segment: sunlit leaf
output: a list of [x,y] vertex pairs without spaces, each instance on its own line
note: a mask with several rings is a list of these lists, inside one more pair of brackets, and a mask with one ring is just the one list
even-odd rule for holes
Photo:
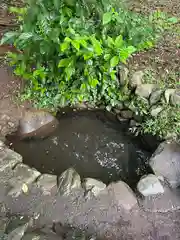
[[105,14],[104,12],[103,19],[103,25],[108,24],[112,19],[112,13],[110,12],[106,12]]
[[60,49],[62,52],[66,51],[69,47],[70,43],[67,41],[65,42],[64,42],[60,45]]
[[122,47],[124,42],[123,39],[122,35],[118,35],[120,36],[117,36],[115,40],[115,44],[116,48],[118,48]]
[[114,56],[110,61],[110,65],[112,68],[118,65],[119,61],[119,57],[118,56]]
[[68,67],[72,60],[71,58],[63,58],[65,59],[61,59],[59,62],[58,66],[59,68],[64,67]]
[[79,51],[80,47],[80,45],[78,41],[76,40],[72,40],[71,43],[76,50]]

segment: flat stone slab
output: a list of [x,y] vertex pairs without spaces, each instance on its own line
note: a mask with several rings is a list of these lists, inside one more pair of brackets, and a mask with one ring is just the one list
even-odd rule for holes
[[57,186],[57,176],[55,175],[48,174],[44,174],[40,176],[37,181],[37,187],[41,188],[42,190],[45,195],[49,195],[53,192],[57,192],[58,187]]
[[22,156],[3,145],[1,141],[0,144],[0,174],[6,170],[7,168],[11,168],[11,169],[17,164],[22,162]]
[[[41,173],[36,170],[31,168],[24,164],[18,164],[13,171],[13,177],[10,179],[8,183],[11,187],[12,188],[8,194],[9,195],[17,196],[21,194],[23,190],[23,185],[27,186],[27,187],[33,183],[41,174]],[[28,189],[27,190],[28,192]]]

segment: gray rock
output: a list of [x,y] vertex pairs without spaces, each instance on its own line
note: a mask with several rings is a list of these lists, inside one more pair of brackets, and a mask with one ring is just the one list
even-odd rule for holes
[[164,189],[161,183],[158,178],[154,175],[152,174],[148,174],[150,175],[144,176],[142,177],[138,183],[137,186],[138,191],[144,196],[148,196],[153,195],[160,194],[164,193]]
[[20,137],[22,139],[30,137],[44,137],[49,136],[51,132],[53,132],[58,125],[58,121],[53,115],[48,112],[40,110],[33,110],[35,111],[31,111],[25,112],[24,116],[21,120],[20,118],[18,129],[16,135]]
[[151,108],[151,112],[150,112],[152,117],[157,117],[158,115],[163,109],[161,106],[154,106]]
[[123,103],[119,103],[117,107],[113,109],[113,112],[116,114],[120,114],[121,111],[124,107]]
[[130,110],[125,110],[121,111],[121,116],[125,119],[131,119],[133,116],[133,112]]
[[141,123],[143,121],[143,117],[141,116],[139,112],[135,112],[133,115],[133,119],[137,122]]
[[180,90],[176,90],[174,93],[173,92],[170,98],[171,104],[175,106],[179,106],[180,108]]
[[28,223],[24,224],[24,225],[17,228],[10,233],[8,235],[8,240],[21,240],[23,237],[27,229],[28,229],[29,223]]
[[149,98],[150,94],[156,89],[157,85],[155,84],[141,84],[143,85],[138,85],[135,91],[135,94],[140,97],[145,98]]
[[13,175],[11,179],[8,182],[12,189],[9,191],[8,195],[12,195],[16,197],[20,195],[23,191],[23,186],[24,184],[28,186],[27,187],[33,183],[41,174],[41,173],[36,170],[31,168],[24,164],[18,164],[13,171]]
[[139,204],[142,206],[145,211],[152,212],[166,213],[169,212],[180,210],[180,193],[179,189],[170,189],[166,186],[165,188],[164,186],[164,193],[162,194],[148,196],[141,200],[139,200]]
[[175,89],[167,89],[166,91],[165,89],[164,95],[166,102],[169,103],[171,95],[175,92]]
[[5,233],[7,225],[8,225],[9,219],[6,217],[2,218],[0,220],[0,236]]
[[37,185],[38,187],[42,189],[44,194],[47,195],[51,195],[53,191],[54,192],[57,192],[57,176],[55,175],[48,174],[44,174],[39,177],[41,178],[38,178]]
[[118,115],[116,116],[119,122],[122,123],[130,121],[129,120],[122,117],[123,116]]
[[164,142],[159,145],[159,146],[153,155],[150,159],[149,163],[155,174],[158,177],[166,179],[172,188],[176,188],[176,187],[180,186],[180,144],[179,144],[175,142],[167,143],[169,142]]
[[130,127],[136,127],[141,125],[136,121],[132,119],[131,121],[130,119],[130,125],[129,123]]
[[26,233],[22,239],[23,240],[62,240],[63,238],[59,236],[58,236],[55,234],[51,233],[47,234],[43,234],[39,233],[40,234],[36,233],[28,233],[27,235]]
[[150,101],[150,105],[153,105],[159,102],[161,98],[162,94],[162,90],[160,89],[155,91],[154,91],[151,93],[149,101]]
[[75,108],[83,110],[81,109],[87,109],[88,107],[86,103],[82,102],[83,103],[78,103],[74,105],[74,109]]
[[97,196],[102,191],[105,189],[106,189],[106,184],[105,184],[101,181],[91,178],[85,178],[84,181],[84,186],[86,190],[87,191],[91,191],[94,196]]
[[22,156],[17,153],[9,149],[5,146],[3,142],[0,142],[0,173],[5,171],[7,168],[11,168],[11,169],[17,164],[22,162]]
[[107,187],[108,193],[113,196],[114,200],[117,204],[118,206],[122,207],[126,210],[131,210],[136,204],[137,206],[137,200],[133,192],[129,186],[124,182],[122,181],[117,181],[119,182],[112,183]]
[[129,72],[128,68],[124,67],[122,67],[121,69],[120,67],[119,74],[119,81],[121,85],[126,85],[128,82],[128,76]]
[[62,195],[69,195],[73,189],[76,189],[81,188],[81,179],[79,174],[73,168],[69,168],[65,172],[64,171],[58,179],[58,190],[61,196]]
[[130,78],[129,83],[132,88],[138,87],[137,86],[142,84],[143,75],[144,75],[143,71],[139,71],[135,72],[132,76],[132,78]]

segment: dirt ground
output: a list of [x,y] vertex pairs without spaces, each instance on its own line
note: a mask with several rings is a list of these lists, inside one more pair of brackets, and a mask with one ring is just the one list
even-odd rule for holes
[[[158,45],[154,49],[144,52],[137,54],[130,60],[129,65],[132,70],[138,70],[142,69],[145,71],[147,79],[151,81],[153,79],[160,81],[166,82],[168,86],[172,85],[172,86],[176,85],[180,83],[180,72],[179,68],[180,64],[180,24],[177,24],[174,29],[170,32],[164,35]],[[0,136],[4,136],[11,131],[12,131],[17,124],[19,118],[23,113],[24,109],[31,105],[28,103],[18,104],[16,101],[16,97],[22,87],[22,81],[19,79],[12,76],[12,74],[4,63],[4,54],[7,50],[14,50],[9,48],[0,46]],[[125,0],[129,3],[129,8],[135,11],[139,12],[148,13],[154,10],[160,9],[176,17],[180,17],[180,0],[143,0]],[[14,27],[16,23],[13,16],[8,15],[8,6],[13,5],[19,5],[23,4],[19,1],[7,0],[9,1],[1,1],[0,6],[0,35],[2,36],[4,32]]]

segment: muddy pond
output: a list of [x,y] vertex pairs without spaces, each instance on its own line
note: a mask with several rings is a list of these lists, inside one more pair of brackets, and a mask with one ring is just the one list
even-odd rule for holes
[[151,172],[147,165],[148,158],[152,154],[144,149],[139,138],[134,138],[127,134],[127,124],[119,122],[114,115],[112,115],[103,111],[82,111],[76,112],[69,110],[64,112],[62,111],[58,114],[59,126],[50,136],[43,139],[31,139],[20,141],[9,142],[10,146],[16,151],[22,155],[24,163],[35,168],[43,173],[49,173],[59,175],[69,167],[73,167],[83,177],[91,177],[101,180],[106,183],[119,180],[123,180],[133,187],[143,174]]

